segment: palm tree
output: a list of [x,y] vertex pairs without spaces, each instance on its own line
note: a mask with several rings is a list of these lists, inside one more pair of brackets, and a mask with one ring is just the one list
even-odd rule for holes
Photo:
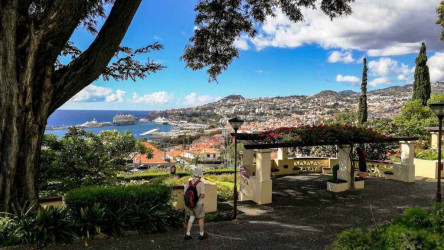
[[136,150],[137,148],[137,153],[140,154],[139,161],[139,166],[141,165],[142,161],[142,155],[146,155],[147,159],[152,159],[153,157],[153,149],[151,148],[146,147],[144,143],[140,142],[137,145]]

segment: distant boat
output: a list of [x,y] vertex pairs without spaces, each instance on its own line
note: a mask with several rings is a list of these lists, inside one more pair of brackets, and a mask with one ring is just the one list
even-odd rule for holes
[[153,129],[146,132],[139,134],[142,136],[148,135],[158,131],[160,130],[156,128],[157,129]]
[[113,125],[132,125],[136,123],[138,121],[136,117],[132,115],[129,115],[119,114],[115,116],[114,115],[113,121]]
[[140,119],[139,120],[140,123],[145,123],[149,122],[149,120],[145,118],[142,118]]
[[161,124],[169,124],[169,122],[166,118],[162,117],[159,117],[155,119],[154,122],[154,123]]
[[94,118],[92,121],[89,121],[82,124],[78,125],[78,127],[85,128],[96,128],[104,126],[101,123],[97,122],[98,121]]

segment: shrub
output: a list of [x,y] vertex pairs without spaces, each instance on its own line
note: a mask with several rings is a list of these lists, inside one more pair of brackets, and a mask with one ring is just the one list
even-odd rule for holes
[[35,217],[35,224],[33,228],[33,238],[32,240],[38,247],[45,246],[49,243],[54,243],[58,242],[63,243],[71,243],[75,235],[75,229],[73,221],[68,215],[68,211],[64,208],[60,209],[52,206],[43,207],[38,210]]
[[368,249],[372,249],[370,245],[368,244],[371,242],[370,235],[369,231],[367,229],[357,228],[355,229],[350,229],[345,231],[338,235],[336,240],[333,244],[333,249],[341,250],[350,249],[360,249],[364,250]]
[[205,175],[209,175],[214,174],[212,175],[223,174],[234,174],[234,168],[227,168],[223,169],[213,169],[205,170]]
[[123,186],[98,186],[75,189],[69,192],[65,196],[65,202],[68,207],[73,209],[76,212],[80,212],[81,207],[92,207],[95,203],[99,203],[108,209],[115,211],[125,206],[131,207],[136,205],[138,206],[145,205],[151,207],[160,204],[167,204],[171,196],[171,189],[163,185],[157,185],[143,184],[145,185]]
[[[438,160],[438,154],[437,150],[433,149],[426,149],[428,150],[423,150],[419,151],[416,155],[416,158],[420,159],[429,160]],[[442,155],[442,158],[444,158],[444,152]]]
[[[170,173],[168,172],[162,171],[164,172],[154,172],[132,173],[128,174],[126,173],[118,175],[117,179],[126,181],[137,180],[149,180],[154,179],[160,177],[172,177]],[[228,174],[232,174],[234,173],[234,169],[230,168],[225,168],[227,169],[213,169],[205,170],[205,175],[215,175]],[[175,174],[180,178],[187,176],[190,176],[192,173],[189,171],[180,171]]]
[[20,243],[20,241],[22,234],[19,229],[16,221],[10,218],[6,217],[0,219],[0,242],[2,246],[7,246],[14,245]]
[[5,214],[5,217],[0,219],[0,245],[4,246],[20,244],[33,244],[40,248],[45,246],[49,243],[53,243],[57,242],[64,243],[71,243],[75,235],[75,225],[67,210],[50,207],[43,207],[35,210],[33,206],[25,205],[23,209],[15,211],[15,214]]
[[[160,177],[167,177],[172,175],[168,172],[162,171],[164,172],[148,172],[138,173],[124,174],[120,174],[118,177],[119,180],[129,181],[134,180],[149,180]],[[180,171],[175,174],[180,177],[191,175],[191,172]]]
[[106,208],[102,207],[99,203],[95,203],[92,207],[85,207],[80,209],[80,215],[76,217],[76,222],[78,230],[78,233],[80,236],[89,238],[97,234],[101,234],[101,228],[104,224],[105,210]]
[[221,202],[231,201],[233,197],[233,184],[234,183],[214,181],[217,185],[217,191],[218,201]]
[[215,222],[228,221],[232,220],[232,212],[231,210],[228,210],[224,211],[218,211],[206,214],[205,219],[206,222]]
[[338,235],[337,239],[332,245],[332,249],[444,249],[443,229],[444,217],[444,206],[440,204],[432,204],[431,210],[426,210],[418,207],[414,207],[406,209],[403,214],[397,217],[392,221],[366,229],[360,228],[347,230]]
[[413,228],[427,228],[431,226],[431,224],[428,211],[422,208],[418,207],[412,207],[404,210],[403,215],[399,216],[394,219],[394,224],[398,224]]

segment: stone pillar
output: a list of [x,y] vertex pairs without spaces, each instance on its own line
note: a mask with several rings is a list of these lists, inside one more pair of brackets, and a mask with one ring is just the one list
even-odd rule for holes
[[278,151],[277,159],[280,160],[287,160],[288,158],[288,148],[279,148]]
[[257,177],[259,181],[263,181],[268,180],[270,179],[271,171],[271,150],[269,149],[265,149],[261,150],[257,150],[256,153],[256,177]]
[[254,151],[250,149],[245,149],[243,150],[242,161],[242,165],[245,166],[253,166],[254,164]]
[[397,174],[394,170],[394,175],[399,175],[401,181],[410,182],[414,182],[415,180],[415,174],[414,157],[414,153],[415,151],[414,146],[414,142],[412,141],[401,141],[401,169]]
[[338,179],[344,180],[348,182],[350,185],[351,181],[351,172],[352,166],[351,162],[350,157],[351,150],[350,145],[339,145],[338,148],[338,162],[339,164]]
[[438,132],[431,132],[431,148],[434,149],[438,149]]

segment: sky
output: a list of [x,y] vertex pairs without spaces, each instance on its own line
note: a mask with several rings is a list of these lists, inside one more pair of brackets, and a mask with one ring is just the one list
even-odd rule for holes
[[[218,83],[209,83],[205,70],[193,71],[185,67],[185,62],[180,61],[180,57],[193,34],[196,0],[174,0],[151,1],[143,0],[121,45],[136,48],[140,48],[157,41],[164,46],[163,50],[153,52],[137,59],[144,61],[149,59],[168,67],[143,79],[122,81],[105,81],[100,78],[87,87],[62,106],[61,109],[113,110],[160,110],[196,106],[215,101],[228,95],[238,94],[248,98],[299,95],[312,95],[324,90],[349,90],[360,91],[362,71],[362,58],[366,57],[368,61],[369,90],[413,83],[414,62],[422,42],[427,44],[428,63],[432,82],[444,80],[444,42],[439,40],[441,29],[435,23],[437,17],[436,10],[438,0],[357,0],[352,5],[353,15],[337,18],[332,21],[319,10],[303,9],[304,22],[292,23],[279,9],[275,10],[276,17],[267,19],[263,24],[257,24],[258,34],[254,39],[242,34],[235,42],[240,51],[239,55],[222,75],[218,77]],[[75,45],[84,51],[95,38],[80,25],[71,38]]]

